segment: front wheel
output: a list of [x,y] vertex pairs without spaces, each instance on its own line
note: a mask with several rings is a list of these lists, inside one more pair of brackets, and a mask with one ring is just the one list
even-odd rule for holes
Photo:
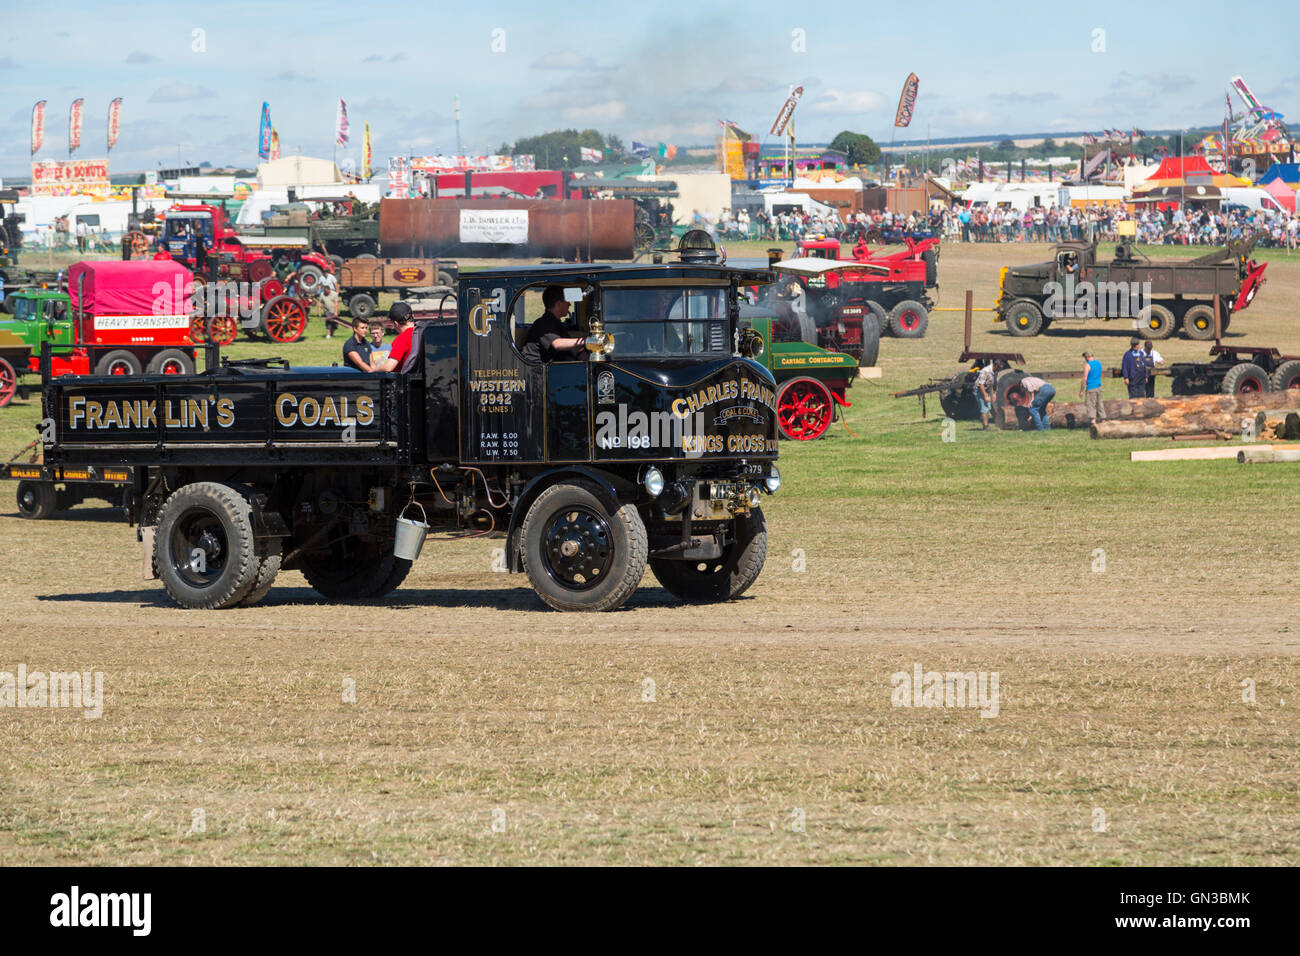
[[543,491],[528,509],[522,529],[523,564],[533,589],[553,609],[569,611],[604,611],[619,608],[638,587],[647,565],[648,543],[644,524],[634,505],[624,503],[612,511],[594,486],[585,482],[560,483]]
[[1042,311],[1036,303],[1030,300],[1022,299],[1012,303],[1005,313],[1005,321],[1007,329],[1012,335],[1021,336],[1031,336],[1039,334],[1043,327],[1044,317]]
[[657,580],[675,596],[692,603],[713,603],[736,598],[745,592],[759,576],[765,562],[767,546],[767,536],[762,510],[756,507],[750,514],[737,517],[734,522],[734,537],[719,558],[702,561],[650,558],[650,566]]
[[827,386],[817,379],[802,377],[787,381],[778,392],[777,407],[778,428],[781,434],[790,440],[813,440],[819,438],[826,432],[833,420],[834,412],[834,400]]
[[299,301],[289,296],[281,296],[263,305],[263,329],[266,335],[275,342],[285,344],[295,342],[303,335],[307,322],[306,310]]
[[893,336],[901,338],[919,338],[924,336],[928,323],[928,312],[922,303],[912,300],[904,300],[893,307],[889,314],[889,326]]
[[17,375],[13,366],[4,358],[0,356],[0,408],[7,406],[15,395],[17,388]]

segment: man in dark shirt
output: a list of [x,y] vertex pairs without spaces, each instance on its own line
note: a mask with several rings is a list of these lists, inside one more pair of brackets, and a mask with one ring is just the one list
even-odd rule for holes
[[370,345],[367,340],[368,328],[368,323],[366,319],[355,318],[352,323],[353,335],[348,337],[343,346],[342,353],[345,366],[365,372],[373,371],[370,361]]
[[565,323],[570,307],[561,286],[548,286],[543,293],[543,304],[545,311],[531,326],[522,353],[525,359],[532,362],[549,362],[556,359],[567,360],[580,360],[585,357],[585,338],[581,336],[578,329]]
[[1139,338],[1132,338],[1130,344],[1130,350],[1126,352],[1122,360],[1121,371],[1128,389],[1128,398],[1144,398],[1146,390],[1147,369],[1143,355],[1139,347]]

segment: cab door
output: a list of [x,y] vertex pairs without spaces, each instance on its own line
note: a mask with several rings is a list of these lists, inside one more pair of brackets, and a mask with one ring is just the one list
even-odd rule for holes
[[75,345],[74,322],[69,304],[64,299],[45,299],[39,320],[42,324],[41,334],[50,341],[54,352],[68,352]]

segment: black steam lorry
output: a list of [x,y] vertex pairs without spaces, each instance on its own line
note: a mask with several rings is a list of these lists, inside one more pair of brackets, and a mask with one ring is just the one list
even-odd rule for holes
[[[292,368],[280,359],[222,362],[210,344],[206,371],[190,375],[43,377],[43,462],[48,468],[126,471],[126,511],[143,547],[143,568],[184,608],[215,609],[254,604],[266,595],[280,570],[297,569],[323,597],[340,600],[374,599],[395,590],[406,576],[426,535],[503,537],[506,568],[524,574],[543,601],[560,610],[612,610],[626,602],[648,567],[667,590],[688,603],[736,598],[756,580],[765,560],[767,535],[760,500],[779,488],[775,381],[753,357],[763,345],[738,325],[738,289],[771,281],[768,271],[722,266],[707,240],[684,238],[679,262],[641,265],[593,264],[502,268],[461,276],[457,319],[419,323],[411,356],[400,371],[368,374],[341,367]],[[521,352],[548,285],[561,288],[586,345],[582,359],[530,362]]]

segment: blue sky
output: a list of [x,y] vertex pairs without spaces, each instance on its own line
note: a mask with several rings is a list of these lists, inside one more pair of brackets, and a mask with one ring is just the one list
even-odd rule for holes
[[801,142],[825,141],[847,127],[888,142],[899,89],[909,70],[921,79],[915,119],[899,139],[949,136],[1128,127],[1171,128],[1220,122],[1229,76],[1240,72],[1265,101],[1300,126],[1300,71],[1290,22],[1279,30],[1209,2],[1155,3],[1103,11],[1088,5],[940,3],[917,5],[678,1],[634,5],[551,2],[402,4],[358,3],[16,3],[10,0],[0,26],[0,175],[26,175],[31,104],[48,99],[46,144],[37,158],[66,158],[68,103],[86,98],[82,158],[103,157],[107,103],[123,95],[122,134],[111,158],[113,170],[155,168],[181,161],[254,164],[260,105],[266,99],[287,154],[331,156],[336,97],[348,99],[354,142],[338,157],[359,160],[362,122],[371,121],[376,160],[397,153],[455,152],[452,97],[462,103],[461,139],[465,152],[492,152],[504,141],[558,127],[592,127],[646,143],[709,144],[722,117],[764,136],[791,83],[806,87],[794,119]]

